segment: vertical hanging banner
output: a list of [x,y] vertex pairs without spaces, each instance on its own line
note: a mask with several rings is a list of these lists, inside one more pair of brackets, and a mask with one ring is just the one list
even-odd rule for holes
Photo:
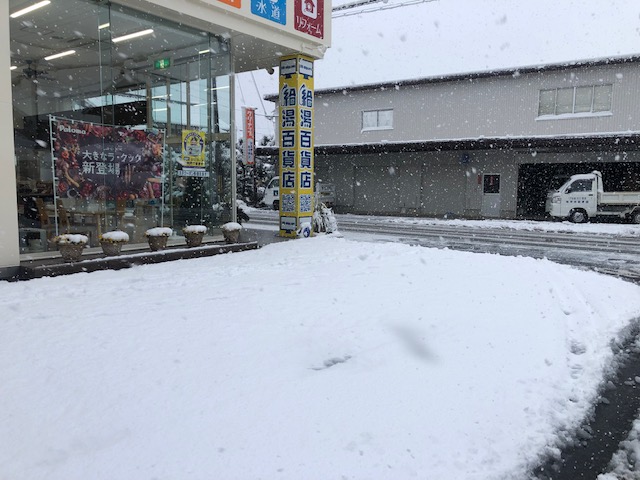
[[307,225],[311,226],[313,213],[314,157],[313,153],[314,143],[313,136],[314,68],[313,59],[302,55],[281,57],[280,66],[279,99],[280,107],[280,149],[279,153],[280,175],[280,237],[296,237]]
[[245,165],[252,166],[255,162],[255,109],[251,108],[243,107],[244,129],[244,134],[243,138],[244,146],[244,151],[243,160]]

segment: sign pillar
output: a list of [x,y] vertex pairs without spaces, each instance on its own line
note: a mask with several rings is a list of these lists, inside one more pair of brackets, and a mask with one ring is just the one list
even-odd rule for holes
[[301,55],[281,57],[280,64],[279,99],[280,109],[279,116],[280,144],[279,155],[280,177],[279,199],[280,217],[280,237],[296,237],[300,234],[308,236],[311,232],[314,200],[314,141],[313,114],[314,92],[314,64],[312,58]]

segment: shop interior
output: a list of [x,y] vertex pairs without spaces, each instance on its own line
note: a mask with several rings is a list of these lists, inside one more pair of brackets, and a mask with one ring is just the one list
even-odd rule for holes
[[[11,69],[18,210],[21,254],[55,249],[51,241],[59,233],[83,233],[96,245],[102,232],[117,229],[128,232],[132,242],[144,242],[144,232],[150,227],[169,226],[178,231],[183,225],[204,223],[212,228],[231,219],[231,107],[229,43],[222,38],[120,6],[86,0],[57,0],[53,2],[30,0],[10,0]],[[195,132],[201,140],[199,161],[186,160],[184,138],[186,132]]]

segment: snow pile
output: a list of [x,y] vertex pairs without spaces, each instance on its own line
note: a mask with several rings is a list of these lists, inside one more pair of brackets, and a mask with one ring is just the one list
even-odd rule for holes
[[126,232],[120,231],[109,231],[101,235],[100,240],[109,242],[114,243],[125,243],[129,241],[129,236]]
[[242,228],[243,228],[241,224],[236,222],[228,222],[224,224],[223,224],[221,228],[224,231],[230,232],[242,230]]
[[188,225],[182,229],[183,233],[206,233],[208,228],[204,225]]
[[405,225],[431,225],[454,226],[484,229],[505,229],[531,231],[565,233],[597,234],[621,236],[640,237],[640,225],[630,224],[604,223],[595,223],[577,224],[566,221],[501,220],[486,219],[482,220],[452,219],[419,218],[411,217],[377,217],[349,214],[339,215],[350,220],[368,220],[373,219],[377,222]]
[[394,480],[411,478],[458,479],[524,478],[528,469],[587,414],[612,356],[610,343],[640,312],[640,289],[632,284],[540,260],[465,253],[392,244],[359,243],[329,236],[273,244],[255,251],[27,282],[0,284],[0,327],[4,340],[0,355],[0,383],[7,395],[0,396],[0,478],[121,480],[135,478],[306,479],[369,478]]
[[146,236],[150,237],[171,236],[173,232],[171,228],[167,227],[153,227],[155,228],[148,229],[145,233]]
[[88,237],[84,235],[80,234],[61,234],[54,238],[55,243],[60,245],[71,244],[84,244],[88,243]]

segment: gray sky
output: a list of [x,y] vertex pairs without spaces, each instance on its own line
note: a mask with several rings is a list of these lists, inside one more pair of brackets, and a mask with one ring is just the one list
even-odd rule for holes
[[[461,73],[569,62],[581,60],[640,54],[640,0],[439,0],[395,8],[402,0],[390,0],[366,7],[377,11],[332,19],[332,46],[322,60],[316,61],[316,89]],[[258,96],[277,92],[277,71],[271,76],[264,71],[253,72],[257,90],[249,73],[241,75],[240,80],[244,98],[238,97],[237,106],[248,105],[256,107],[258,114],[264,113]],[[257,121],[258,135],[273,131],[272,125],[259,115]],[[272,113],[273,105],[266,102],[267,113]]]

